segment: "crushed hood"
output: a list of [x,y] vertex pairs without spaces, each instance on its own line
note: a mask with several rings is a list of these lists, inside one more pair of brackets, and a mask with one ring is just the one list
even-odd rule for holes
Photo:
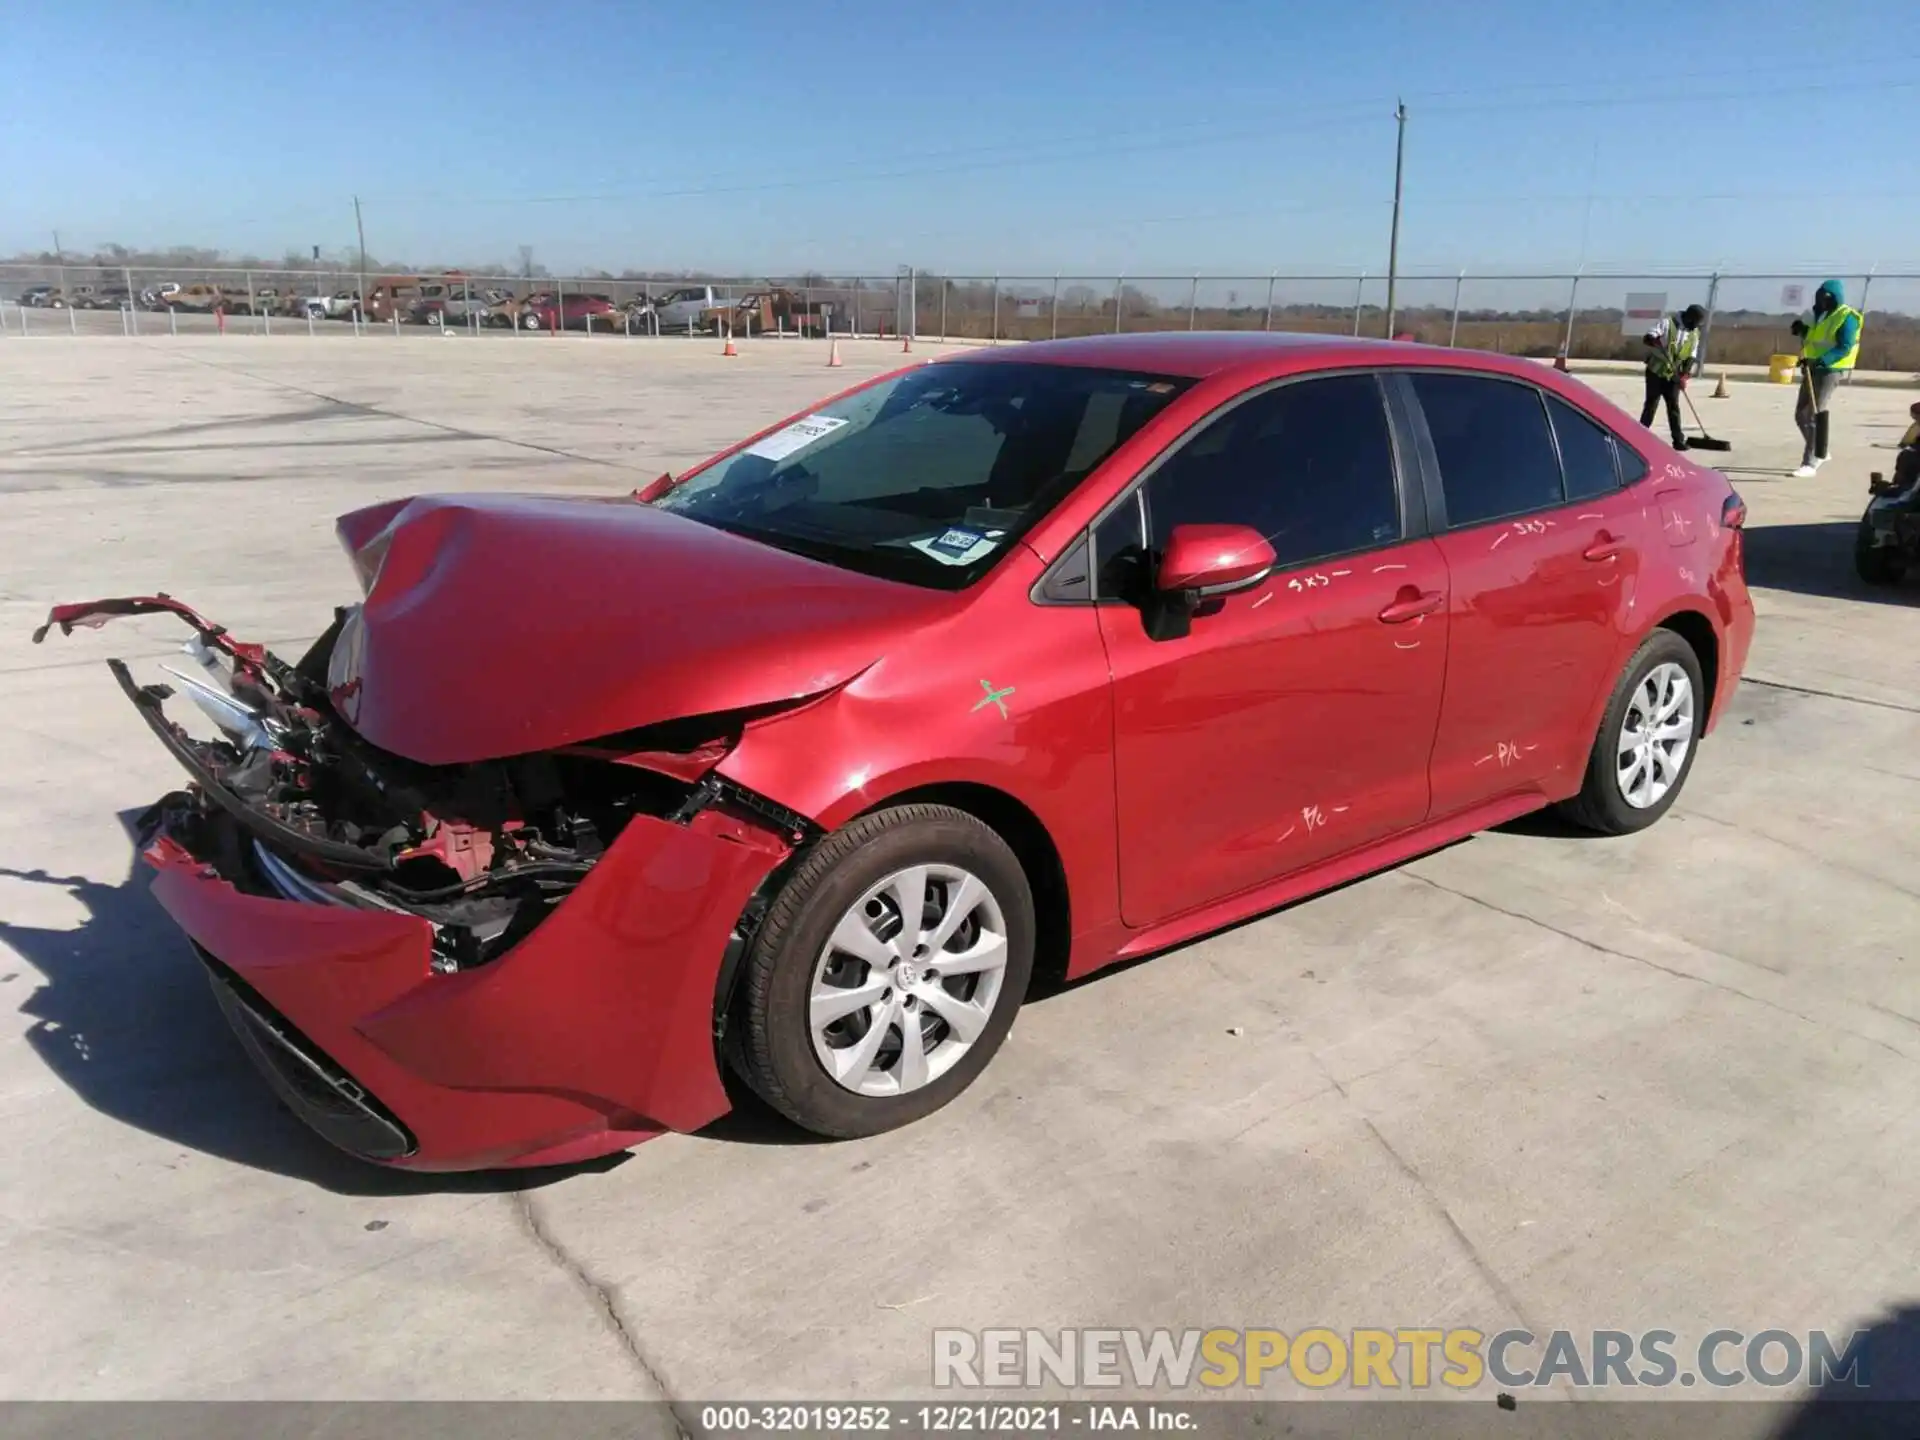
[[428,765],[464,764],[553,748],[674,719],[760,706],[817,694],[845,683],[880,658],[891,638],[954,598],[795,556],[630,500],[448,496],[385,504],[342,516],[337,530],[367,589],[366,602],[346,618],[333,651],[328,683],[336,710],[359,734],[384,750]]

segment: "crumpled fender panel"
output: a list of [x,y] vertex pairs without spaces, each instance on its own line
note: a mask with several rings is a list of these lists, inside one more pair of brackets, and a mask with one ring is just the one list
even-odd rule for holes
[[719,838],[722,827],[633,818],[583,883],[527,940],[484,968],[447,976],[429,973],[431,927],[418,917],[266,899],[241,893],[163,834],[148,847],[156,899],[197,943],[243,979],[402,1120],[420,1142],[407,1167],[433,1170],[561,1162],[622,1149],[661,1130],[696,1130],[729,1110],[714,1051],[713,1007],[717,976],[730,933],[755,889],[783,856],[781,847]]

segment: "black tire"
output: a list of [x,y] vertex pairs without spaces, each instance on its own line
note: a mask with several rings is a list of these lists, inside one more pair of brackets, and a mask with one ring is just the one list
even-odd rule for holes
[[1874,542],[1874,529],[1867,517],[1863,516],[1857,528],[1854,555],[1855,568],[1860,578],[1868,584],[1879,586],[1896,584],[1903,578],[1905,570],[1904,556],[1896,546],[1877,546]]
[[[1699,659],[1690,644],[1673,630],[1657,629],[1641,644],[1627,664],[1606,707],[1590,754],[1581,792],[1556,808],[1572,823],[1601,834],[1622,835],[1645,829],[1659,820],[1679,797],[1691,772],[1712,699],[1705,688]],[[1671,663],[1680,667],[1691,685],[1694,697],[1693,734],[1677,776],[1661,799],[1643,809],[1630,804],[1621,791],[1618,769],[1619,735],[1636,691],[1656,667]]]
[[[739,1041],[729,1047],[732,1064],[761,1098],[804,1129],[831,1139],[879,1134],[916,1121],[951,1102],[983,1071],[1007,1036],[1031,979],[1035,938],[1034,906],[1026,874],[1012,850],[997,833],[971,814],[944,806],[918,804],[884,810],[861,818],[824,840],[791,875],[771,905],[745,962],[734,1025]],[[989,887],[1005,921],[1009,950],[1000,992],[983,1032],[943,1075],[906,1094],[877,1097],[857,1094],[834,1080],[815,1053],[808,1015],[815,966],[836,924],[864,892],[897,870],[930,862],[963,867]]]

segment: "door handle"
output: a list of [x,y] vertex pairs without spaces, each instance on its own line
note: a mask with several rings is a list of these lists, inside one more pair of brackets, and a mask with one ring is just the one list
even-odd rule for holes
[[1615,538],[1603,531],[1583,552],[1583,558],[1592,562],[1602,562],[1615,558],[1624,547],[1624,541]]
[[1439,609],[1446,599],[1443,592],[1419,592],[1409,586],[1403,588],[1399,597],[1380,611],[1378,619],[1389,624],[1406,623]]

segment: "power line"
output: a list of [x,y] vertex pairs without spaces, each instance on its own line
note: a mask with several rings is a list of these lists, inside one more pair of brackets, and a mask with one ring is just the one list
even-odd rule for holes
[[[1621,85],[1616,78],[1585,82],[1543,81],[1495,87],[1481,85],[1468,88],[1440,91],[1407,90],[1409,97],[1422,101],[1469,97],[1481,99],[1503,95],[1532,93],[1545,91],[1565,96],[1570,90],[1599,89],[1613,95],[1618,93]],[[1749,76],[1774,72],[1805,73],[1810,67],[1804,53],[1795,58],[1773,62],[1753,63],[1721,69],[1699,69],[1687,67],[1688,81],[1725,76]],[[1891,68],[1920,61],[1920,53],[1895,56],[1875,56],[1876,63]]]
[[[1710,92],[1688,92],[1687,99],[1690,106],[1709,101],[1760,98],[1775,98],[1786,95],[1843,92],[1851,94],[1920,88],[1920,80],[1886,80],[1855,83],[1835,82],[1783,87],[1779,86]],[[1437,106],[1422,113],[1444,116],[1523,113],[1551,110],[1572,110],[1579,111],[1624,108],[1645,108],[1644,96],[1616,97],[1601,99],[1561,99],[1508,105],[1502,104],[1456,106]]]
[[628,190],[562,195],[534,195],[518,194],[477,197],[466,191],[442,196],[408,194],[408,200],[457,200],[485,204],[559,204],[602,203],[620,200],[681,198],[813,189],[897,179],[911,179],[981,171],[1021,169],[1159,151],[1183,151],[1251,141],[1270,141],[1282,136],[1324,133],[1377,122],[1377,112],[1350,118],[1276,130],[1270,126],[1225,134],[1202,140],[1160,140],[1051,154],[1022,154],[957,164],[899,169],[832,173],[791,179],[724,185],[704,185],[648,190]]

